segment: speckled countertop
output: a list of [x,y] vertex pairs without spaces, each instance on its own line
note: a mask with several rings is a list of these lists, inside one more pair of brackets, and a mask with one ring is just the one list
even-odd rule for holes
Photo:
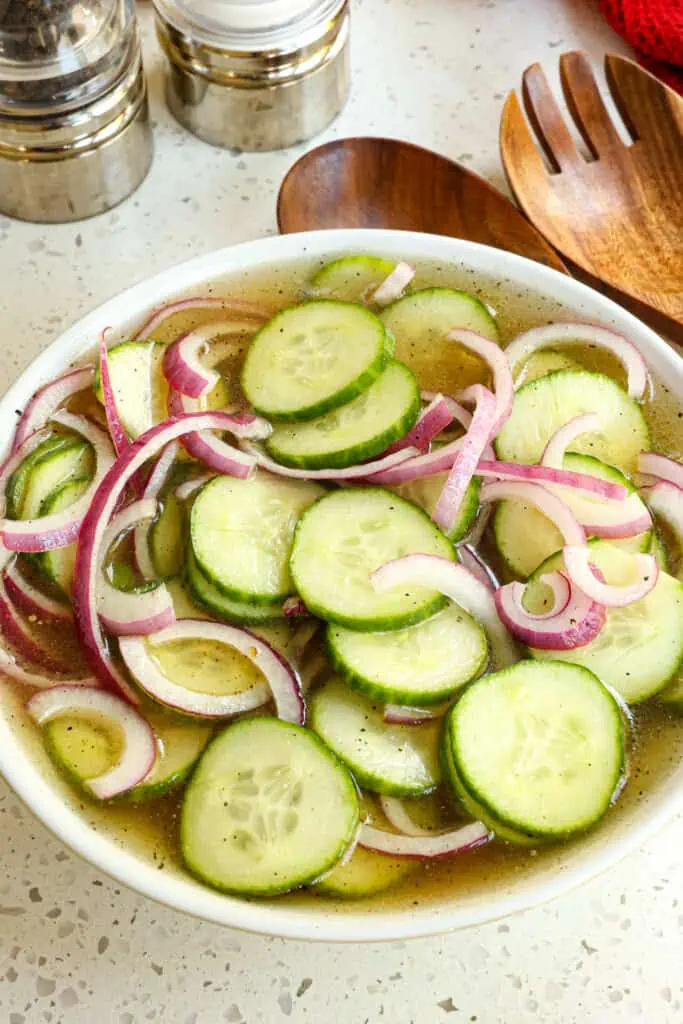
[[[176,1024],[277,1024],[281,1021],[352,1024],[503,1024],[637,1021],[659,1024],[683,1020],[683,821],[677,821],[606,876],[548,906],[505,921],[443,938],[370,947],[314,946],[244,935],[190,920],[122,889],[76,859],[24,809],[0,780],[0,1021],[4,1024],[140,1024],[151,1020]],[[44,228],[0,219],[0,306],[3,342],[2,389],[63,327],[122,288],[190,256],[275,231],[274,201],[280,179],[298,151],[249,156],[213,150],[179,129],[163,106],[160,61],[146,4],[141,4],[156,135],[156,159],[149,178],[134,197],[111,213],[82,224]],[[503,187],[497,152],[497,126],[503,95],[533,59],[553,65],[560,50],[580,46],[595,54],[625,48],[601,22],[590,0],[356,0],[353,30],[353,94],[347,109],[327,135],[366,133],[397,135],[455,156]]]

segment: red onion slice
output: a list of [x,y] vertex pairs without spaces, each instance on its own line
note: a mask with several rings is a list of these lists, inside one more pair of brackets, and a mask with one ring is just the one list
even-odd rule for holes
[[140,714],[123,701],[112,694],[97,690],[78,688],[64,685],[32,696],[27,705],[28,714],[41,726],[64,715],[93,715],[105,717],[122,735],[123,740],[121,753],[118,762],[104,774],[92,779],[84,780],[84,784],[99,800],[107,800],[126,792],[142,781],[150,771],[157,757],[157,741],[150,725]]
[[[177,621],[175,625],[151,637],[147,643],[140,637],[125,637],[120,642],[120,650],[128,669],[144,690],[161,703],[196,716],[214,718],[230,716],[252,710],[263,705],[272,697],[279,719],[303,725],[305,718],[305,705],[300,682],[291,664],[274,648],[255,634],[242,628],[201,620],[185,619]],[[266,681],[238,694],[220,695],[205,694],[182,687],[165,676],[152,656],[154,645],[183,639],[202,639],[225,644],[236,649],[262,672]]]
[[[443,398],[447,404],[454,420],[455,420],[467,431],[471,425],[472,419],[472,414],[462,405],[450,396],[446,395]],[[422,389],[421,394],[422,399],[428,402],[433,401],[440,394]],[[494,461],[496,458],[493,448],[489,444],[483,452],[483,458]]]
[[[151,634],[170,626],[176,621],[172,596],[163,582],[150,590],[139,592],[127,592],[115,588],[101,569],[99,576],[97,603],[98,612],[106,629],[117,636]],[[101,550],[103,556],[122,533],[134,528],[142,520],[152,519],[157,515],[158,507],[156,499],[149,498],[136,501],[117,514],[103,534]]]
[[12,447],[13,452],[17,450],[31,434],[43,427],[55,412],[64,402],[75,394],[92,386],[94,375],[94,368],[90,366],[80,369],[72,370],[47,384],[38,390],[29,401],[17,424]]
[[21,574],[15,559],[6,567],[3,578],[7,593],[12,602],[26,614],[42,620],[69,621],[73,618],[72,611],[69,605],[53,599],[49,597],[35,587]]
[[632,556],[637,579],[634,583],[623,586],[617,586],[606,584],[596,576],[590,564],[590,549],[585,545],[567,544],[563,549],[563,558],[565,567],[573,584],[581,590],[586,596],[607,607],[622,607],[632,604],[646,596],[656,585],[659,573],[658,564],[654,556],[645,554],[636,554]]
[[320,480],[343,481],[374,479],[374,474],[388,472],[394,467],[405,464],[419,454],[417,448],[405,448],[383,456],[379,459],[366,463],[339,469],[304,470],[283,466],[273,460],[258,447],[247,442],[243,442],[241,448],[255,459],[259,467],[275,475],[291,478],[312,481]]
[[163,372],[171,388],[190,397],[199,398],[209,393],[220,379],[220,373],[203,365],[200,357],[205,354],[211,341],[222,332],[220,325],[211,324],[196,329],[187,333],[166,348],[163,359]]
[[406,288],[414,277],[416,272],[414,268],[406,262],[400,261],[375,290],[370,297],[369,301],[382,307],[390,304],[400,298]]
[[383,718],[385,723],[392,724],[418,726],[443,716],[443,712],[438,712],[433,709],[423,708],[405,705],[399,705],[387,704],[384,708]]
[[579,492],[598,497],[604,500],[615,500],[621,504],[628,496],[628,491],[624,486],[583,473],[541,465],[529,465],[520,463],[481,460],[477,466],[476,476],[489,477],[501,480],[529,482],[546,486],[551,485]]
[[436,591],[446,596],[478,620],[487,633],[496,667],[500,669],[519,661],[519,653],[507,630],[499,618],[493,595],[488,587],[462,565],[437,556],[418,554],[412,554],[388,562],[371,574],[372,585],[380,592],[407,585],[415,585]]
[[[173,441],[161,454],[145,486],[142,497],[146,499],[158,499],[159,494],[165,484],[179,452],[178,442]],[[149,540],[150,527],[148,522],[136,526],[134,536],[134,548],[135,560],[139,571],[143,578],[147,580],[155,579],[157,575],[150,553]]]
[[[512,412],[514,390],[511,369],[506,353],[497,344],[471,331],[463,329],[456,329],[449,332],[448,339],[462,345],[485,361],[490,368],[493,376],[493,389],[495,396],[496,408],[490,438],[495,437]],[[463,392],[460,397],[464,400],[477,400],[479,385],[474,385]]]
[[422,412],[414,427],[401,439],[393,444],[386,450],[385,455],[410,447],[414,447],[422,453],[429,451],[429,447],[432,440],[452,423],[455,415],[449,403],[443,395],[437,394]]
[[639,473],[652,478],[666,482],[679,488],[683,489],[683,465],[671,458],[652,452],[641,452],[638,456],[637,466]]
[[460,562],[492,592],[498,588],[499,584],[495,574],[486,562],[479,554],[474,546],[470,542],[457,545],[456,550]]
[[496,399],[486,387],[476,385],[469,389],[476,402],[472,422],[453,461],[448,477],[439,497],[432,517],[437,525],[447,534],[452,530],[460,510],[461,505],[470,483],[490,439],[493,435],[494,424],[498,415]]
[[[16,520],[0,519],[0,533],[5,546],[13,551],[38,552],[67,546],[77,538],[84,518],[100,483],[114,462],[114,453],[109,439],[103,430],[86,418],[63,411],[54,414],[52,419],[82,435],[93,445],[96,464],[95,473],[91,484],[75,503],[63,511],[31,520]],[[24,445],[15,454],[24,453]]]
[[305,616],[309,615],[309,612],[301,598],[293,596],[286,599],[283,606],[283,615],[288,618],[300,616]]
[[535,351],[546,346],[578,344],[596,345],[610,351],[622,364],[627,373],[629,397],[641,401],[648,387],[649,377],[646,363],[636,346],[614,330],[597,324],[573,322],[560,322],[534,328],[519,335],[505,350],[510,366],[513,370],[520,361],[528,359]]
[[523,604],[523,597],[527,585],[517,582],[508,584],[497,591],[495,597],[499,615],[510,631],[522,642],[537,649],[558,650],[571,650],[588,644],[596,637],[604,626],[606,615],[604,606],[582,593],[560,571],[541,576],[541,581],[552,587],[555,598],[553,609],[538,616],[527,612]]
[[359,845],[367,849],[386,855],[418,859],[432,859],[454,855],[481,846],[491,839],[492,835],[482,822],[474,822],[454,831],[428,836],[403,835],[382,830],[364,823],[360,827]]
[[367,464],[366,470],[371,469],[365,478],[368,483],[386,486],[390,486],[450,471],[456,457],[463,445],[465,438],[461,437],[434,451],[421,455],[416,450],[404,449],[387,457],[393,459],[407,452],[413,452],[413,457],[398,459],[386,468],[378,469],[371,464]]
[[191,310],[219,309],[227,314],[248,319],[252,319],[259,323],[266,321],[272,316],[272,311],[266,308],[247,301],[209,297],[192,297],[165,304],[153,313],[138,331],[132,340],[136,341],[146,339],[167,319],[174,314]]
[[642,488],[642,493],[651,508],[669,527],[674,534],[679,547],[683,552],[683,491],[672,482],[662,480],[652,486]]
[[[199,431],[190,433],[183,437],[182,443],[188,453],[217,472],[243,479],[248,478],[256,468],[256,460],[251,456],[229,444],[208,431]],[[252,436],[260,439],[270,434],[272,428],[266,421],[254,416],[224,413],[230,425],[222,428],[239,437]],[[172,389],[169,393],[168,404],[169,414],[173,417],[199,412],[199,400],[188,397]]]
[[601,428],[601,417],[595,413],[586,413],[574,417],[557,430],[548,442],[542,456],[541,465],[558,469],[562,469],[564,465],[564,460],[568,446],[579,436],[585,433],[596,432]]
[[537,483],[527,482],[509,482],[497,481],[484,484],[480,492],[480,499],[482,503],[504,500],[520,500],[532,505],[550,519],[562,534],[567,545],[585,546],[586,536],[582,526],[578,522],[573,513],[561,499]]
[[136,699],[125,679],[112,660],[103,636],[97,613],[97,590],[102,542],[107,525],[132,477],[147,462],[173,441],[197,430],[229,430],[232,417],[225,413],[217,411],[185,415],[152,427],[132,443],[123,455],[118,459],[98,486],[82,524],[77,551],[73,600],[77,628],[81,644],[93,671],[105,686],[124,692],[130,701]]
[[381,795],[379,799],[380,806],[385,817],[391,826],[400,833],[407,836],[435,836],[434,831],[424,829],[414,823],[408,813],[402,800],[395,797]]
[[100,339],[99,350],[100,379],[102,390],[104,408],[110,435],[117,455],[121,454],[129,446],[129,439],[118,414],[115,394],[111,379],[108,358],[108,352],[105,337],[110,328],[105,328]]
[[175,490],[175,495],[179,500],[183,501],[191,497],[207,483],[214,478],[215,473],[206,473],[189,479],[180,485]]
[[60,673],[69,673],[70,666],[44,648],[33,635],[28,625],[17,612],[9,598],[3,580],[0,578],[0,630],[10,645],[24,659],[49,671]]

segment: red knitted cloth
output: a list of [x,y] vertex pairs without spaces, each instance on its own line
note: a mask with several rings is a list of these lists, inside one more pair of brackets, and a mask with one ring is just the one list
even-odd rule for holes
[[598,0],[608,22],[636,51],[639,61],[650,71],[683,95],[683,0]]

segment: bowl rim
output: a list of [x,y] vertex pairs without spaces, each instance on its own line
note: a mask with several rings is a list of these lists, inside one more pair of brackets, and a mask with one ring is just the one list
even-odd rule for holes
[[[414,907],[356,911],[324,903],[303,906],[253,902],[219,893],[190,878],[161,872],[92,827],[53,788],[27,753],[16,731],[0,711],[0,771],[15,792],[52,833],[86,861],[120,883],[171,908],[214,923],[269,936],[333,942],[386,941],[430,936],[492,921],[551,900],[603,872],[641,844],[683,808],[683,765],[666,783],[665,792],[645,814],[645,802],[632,811],[637,823],[621,832],[616,840],[606,839],[546,879],[529,879],[503,894],[496,893],[471,905],[460,898],[452,903]],[[584,284],[547,267],[505,251],[449,237],[380,229],[342,229],[269,237],[228,247],[181,263],[123,291],[85,316],[50,344],[23,372],[0,401],[0,433],[9,440],[16,420],[15,409],[21,408],[37,387],[51,379],[71,361],[92,347],[103,328],[115,324],[115,331],[133,329],[155,305],[205,287],[215,277],[304,259],[370,251],[388,256],[459,263],[471,271],[505,277],[569,306],[589,307],[602,321],[614,324],[645,349],[648,362],[683,397],[683,364],[673,349],[634,316]]]

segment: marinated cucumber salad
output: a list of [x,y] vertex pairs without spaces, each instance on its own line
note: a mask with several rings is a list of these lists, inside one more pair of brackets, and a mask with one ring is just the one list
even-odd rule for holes
[[[128,805],[133,813],[172,801],[175,842],[186,869],[209,887],[246,897],[270,897],[304,887],[325,898],[366,898],[416,878],[439,858],[477,859],[481,847],[535,849],[569,840],[594,827],[629,787],[629,755],[643,702],[683,714],[683,464],[653,448],[647,412],[650,376],[637,347],[607,326],[575,322],[544,323],[513,338],[502,337],[495,311],[469,293],[420,281],[411,265],[360,254],[342,257],[320,268],[293,303],[274,311],[237,298],[188,298],[153,311],[134,336],[109,345],[105,331],[93,360],[40,387],[20,415],[10,453],[0,470],[0,670],[17,690],[55,768],[86,803]],[[412,367],[410,352],[437,344],[467,368],[466,385],[449,394],[427,391]],[[608,353],[615,375],[597,372],[585,354]],[[172,324],[196,316],[192,328],[173,333]]]

